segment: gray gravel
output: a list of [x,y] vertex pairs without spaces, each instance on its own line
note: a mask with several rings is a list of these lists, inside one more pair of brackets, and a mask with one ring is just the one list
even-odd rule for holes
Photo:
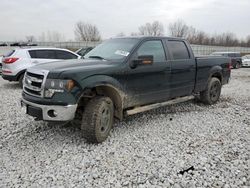
[[116,123],[109,139],[102,144],[96,145],[87,144],[82,138],[78,127],[62,126],[56,125],[52,126],[42,122],[37,122],[21,113],[19,103],[21,92],[16,83],[9,83],[0,78],[0,183],[0,187],[124,187],[226,187],[250,187],[250,181],[250,69],[233,70],[231,83],[223,88],[222,97],[218,104],[211,106],[206,106],[192,101],[155,110],[130,117],[121,122]]

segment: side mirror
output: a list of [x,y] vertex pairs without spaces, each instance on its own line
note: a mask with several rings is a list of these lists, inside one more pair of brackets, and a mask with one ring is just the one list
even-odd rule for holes
[[132,60],[130,64],[131,68],[136,68],[137,66],[146,65],[152,65],[153,63],[153,55],[144,55],[142,56],[138,56],[138,59],[134,60]]

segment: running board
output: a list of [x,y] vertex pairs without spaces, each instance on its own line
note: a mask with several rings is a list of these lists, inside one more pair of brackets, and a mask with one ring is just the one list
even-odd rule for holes
[[184,102],[194,99],[194,96],[185,96],[187,97],[182,97],[167,101],[166,102],[158,103],[153,104],[144,106],[136,107],[130,110],[125,111],[125,116],[133,115],[139,113],[147,111],[161,107],[169,105],[171,105]]

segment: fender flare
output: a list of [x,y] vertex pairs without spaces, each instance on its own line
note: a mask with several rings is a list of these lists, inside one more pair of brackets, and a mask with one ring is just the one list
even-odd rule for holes
[[209,73],[209,77],[207,83],[209,82],[212,77],[217,77],[222,83],[223,81],[223,76],[222,71],[223,71],[222,67],[218,66],[215,66],[211,68]]
[[122,120],[123,116],[124,103],[126,95],[122,86],[119,81],[109,76],[103,75],[96,75],[84,79],[80,84],[82,89],[80,97],[78,99],[77,103],[79,103],[81,99],[85,97],[86,91],[88,91],[94,89],[96,90],[97,94],[104,94],[109,97],[111,98],[114,103],[115,107],[115,115],[118,119]]

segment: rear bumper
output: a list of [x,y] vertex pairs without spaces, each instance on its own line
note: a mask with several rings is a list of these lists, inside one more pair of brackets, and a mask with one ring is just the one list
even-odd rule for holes
[[242,65],[244,67],[250,67],[250,62],[243,62]]
[[2,78],[5,80],[12,81],[17,81],[18,80],[18,76],[16,75],[8,75],[2,74]]
[[62,106],[56,105],[43,105],[30,102],[22,98],[21,100],[21,104],[24,109],[25,107],[26,114],[27,114],[34,117],[38,120],[51,121],[59,121],[57,122],[64,121],[69,121],[74,119],[76,110],[77,108],[77,104],[73,105]]

